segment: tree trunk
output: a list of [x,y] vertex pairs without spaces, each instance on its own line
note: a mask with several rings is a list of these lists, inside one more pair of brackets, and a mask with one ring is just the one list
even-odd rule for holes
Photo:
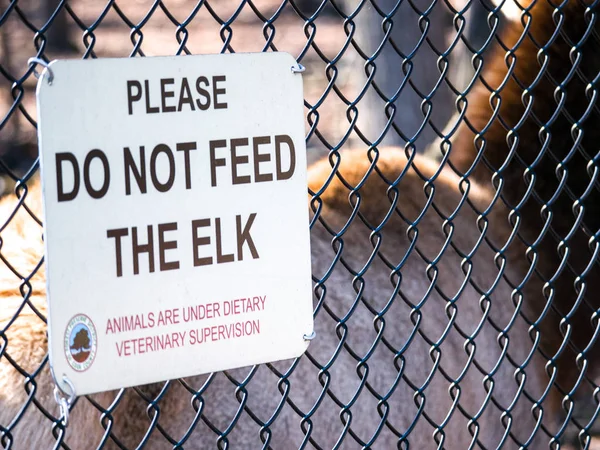
[[[397,129],[390,128],[385,133],[384,144],[404,146],[407,142],[416,142],[416,147],[420,152],[436,135],[433,129],[427,122],[431,120],[437,128],[442,128],[454,110],[451,92],[443,82],[434,90],[442,74],[437,65],[438,57],[426,40],[421,38],[424,34],[438,51],[445,51],[447,37],[452,28],[451,16],[443,1],[437,1],[427,16],[429,27],[423,15],[415,11],[407,1],[401,1],[398,9],[394,12],[388,25],[392,24],[390,36],[385,40],[384,19],[370,2],[366,2],[356,19],[356,41],[360,48],[370,59],[383,42],[383,50],[372,60],[376,72],[365,96],[358,105],[359,112],[358,129],[372,142],[379,140],[386,127],[387,120],[386,109],[391,113],[393,104],[396,108],[393,122]],[[364,68],[369,64],[363,58],[357,57],[353,69],[358,79],[358,85],[362,86],[367,80]],[[376,3],[385,14],[390,14],[398,2],[394,0],[381,0]],[[432,4],[429,0],[417,0],[412,3],[423,12]],[[354,0],[345,0],[348,10],[355,9],[358,3]],[[423,104],[424,97],[429,97],[431,108]],[[377,93],[374,84],[378,87],[383,97]],[[432,115],[425,119],[428,109]],[[424,32],[419,27],[420,17],[423,28]],[[393,48],[392,41],[401,53]]]
[[[439,0],[417,0],[412,2],[421,12],[416,12],[407,0],[381,0],[376,3],[384,13],[389,15],[399,2],[401,4],[391,17],[392,31],[386,40],[383,23],[385,18],[373,6],[372,2],[366,2],[356,18],[356,41],[361,50],[371,58],[385,40],[382,51],[373,60],[376,71],[373,82],[378,87],[385,98],[378,94],[374,86],[369,87],[365,96],[358,105],[359,112],[358,129],[372,142],[378,140],[384,131],[388,120],[386,109],[392,112],[390,99],[400,90],[393,104],[396,108],[394,123],[398,130],[391,128],[385,133],[384,144],[403,146],[414,141],[417,151],[422,152],[430,144],[439,138],[434,129],[442,130],[456,111],[454,103],[456,97],[443,78],[448,77],[456,88],[464,88],[474,72],[469,59],[473,56],[461,42],[446,58],[441,60],[434,48],[440,53],[445,51],[456,34],[452,20],[452,15],[445,3]],[[479,0],[475,0],[465,14],[466,24],[464,33],[469,42],[481,45],[489,32],[485,17],[486,12]],[[367,82],[365,67],[368,63],[357,55],[353,64],[352,70],[359,86]],[[345,0],[347,13],[354,10],[359,3],[355,0]],[[449,64],[446,75],[441,75],[445,64]],[[393,48],[392,41],[399,50],[401,54]],[[432,7],[428,14],[423,13]]]
[[[49,29],[45,34],[47,40],[48,50],[62,52],[72,50],[73,46],[69,40],[68,25],[68,15],[63,6],[54,19]],[[61,0],[43,0],[42,6],[43,10],[43,15],[45,22],[49,19],[59,6]]]

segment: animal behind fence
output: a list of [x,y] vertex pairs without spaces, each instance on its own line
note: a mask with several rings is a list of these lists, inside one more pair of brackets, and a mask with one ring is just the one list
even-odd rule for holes
[[[5,448],[94,448],[176,447],[193,448],[564,448],[571,429],[579,434],[578,446],[590,446],[592,426],[598,409],[596,375],[598,213],[597,149],[600,127],[596,85],[600,66],[597,3],[539,1],[523,6],[519,19],[495,34],[496,9],[487,16],[491,31],[483,50],[474,52],[475,76],[464,92],[456,90],[457,118],[425,157],[407,135],[404,147],[384,147],[374,143],[329,146],[328,156],[310,166],[307,205],[310,210],[316,336],[305,355],[298,359],[78,398],[64,427],[53,397],[46,354],[45,293],[39,183],[28,174],[17,178],[16,196],[7,196],[0,205],[0,441]],[[351,22],[353,17],[333,1],[324,4],[332,8]],[[324,138],[313,122],[308,131],[309,139]],[[435,3],[462,18],[462,12],[449,3]],[[439,78],[451,91],[454,85],[442,71]],[[312,23],[293,2],[295,13]],[[350,130],[361,137],[350,116]]]

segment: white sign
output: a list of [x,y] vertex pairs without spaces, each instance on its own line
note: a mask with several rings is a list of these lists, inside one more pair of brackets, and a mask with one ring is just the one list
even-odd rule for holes
[[39,138],[44,196],[50,362],[58,383],[65,376],[72,382],[78,395],[300,356],[309,344],[303,337],[313,331],[302,78],[291,70],[298,64],[286,53],[260,53],[53,62],[38,85]]

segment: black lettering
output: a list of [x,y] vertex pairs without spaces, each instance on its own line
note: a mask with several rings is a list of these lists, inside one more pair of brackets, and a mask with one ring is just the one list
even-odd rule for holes
[[167,91],[166,89],[167,85],[171,85],[175,83],[173,77],[168,79],[160,79],[161,93],[161,100],[162,112],[176,112],[176,106],[166,106],[166,98],[174,98],[174,91]]
[[[287,135],[279,135],[275,137],[276,161],[277,180],[285,180],[290,178],[294,174],[296,158],[295,157],[295,148],[292,139]],[[285,143],[288,147],[290,152],[290,166],[288,170],[284,172],[281,166],[281,143]]]
[[127,146],[124,149],[124,158],[125,180],[126,195],[131,195],[131,174],[132,172],[141,193],[147,193],[147,184],[145,158],[145,146],[140,146],[140,163],[137,167],[130,150]]
[[216,174],[216,167],[221,167],[226,165],[226,160],[223,158],[216,158],[215,150],[218,148],[222,148],[226,147],[226,140],[217,140],[209,142],[210,157],[211,173],[211,186],[214,187],[217,185]]
[[128,235],[128,229],[126,228],[107,230],[107,238],[114,238],[115,240],[116,269],[117,277],[121,277],[123,273],[122,268],[122,251],[121,238]]
[[153,113],[158,113],[159,111],[159,107],[154,107],[150,106],[150,96],[149,81],[145,79],[144,83],[145,91],[145,95],[146,113],[150,114]]
[[207,78],[201,75],[196,81],[196,89],[198,93],[205,99],[205,102],[201,102],[199,98],[195,101],[199,109],[204,111],[210,108],[211,101],[209,92],[205,89],[200,86],[203,84],[207,87],[209,86],[209,82]]
[[238,156],[236,152],[237,147],[243,146],[247,146],[249,142],[247,138],[240,138],[236,139],[231,139],[230,144],[232,172],[232,184],[236,185],[239,184],[246,184],[251,182],[250,176],[238,176],[237,172],[237,168],[238,164],[243,163],[248,163],[248,156]]
[[[172,188],[175,177],[175,165],[174,156],[170,148],[165,144],[158,144],[152,151],[150,163],[150,173],[152,182],[155,188],[160,192],[167,192]],[[157,172],[157,159],[160,153],[164,153],[167,157],[169,166],[169,175],[167,180],[165,183],[161,183],[158,179]]]
[[219,76],[213,76],[212,80],[213,82],[213,89],[214,109],[226,109],[228,105],[226,102],[219,103],[218,95],[222,94],[226,94],[226,88],[219,89],[217,85],[220,82],[226,82],[226,75],[221,75]]
[[267,162],[271,160],[271,155],[267,153],[259,153],[259,146],[262,145],[268,144],[271,142],[271,138],[268,136],[262,136],[253,138],[253,158],[254,168],[255,182],[267,182],[273,180],[273,175],[269,173],[270,174],[264,174],[260,173],[260,166],[259,166],[261,162]]
[[177,223],[172,223],[158,224],[158,232],[159,254],[159,267],[160,271],[174,270],[179,269],[180,265],[179,261],[174,261],[166,262],[166,250],[173,249],[177,249],[177,240],[169,241],[165,241],[165,237],[164,234],[169,231],[177,231]]
[[243,246],[245,242],[248,244],[248,247],[252,255],[253,259],[258,259],[259,256],[250,233],[250,229],[253,224],[255,218],[257,214],[255,213],[251,213],[242,231],[241,220],[241,216],[236,214],[236,222],[237,244],[237,257],[238,261],[243,261]]
[[139,244],[138,240],[138,236],[137,227],[132,227],[132,243],[133,263],[134,273],[135,275],[139,274],[139,258],[140,254],[144,253],[148,253],[149,263],[149,272],[153,273],[155,269],[154,266],[154,257],[153,236],[153,232],[152,225],[148,225],[147,228],[148,240],[148,244]]
[[211,223],[211,219],[201,219],[199,220],[192,220],[192,231],[193,253],[193,263],[195,267],[200,266],[207,265],[211,265],[213,261],[212,257],[199,257],[198,252],[198,247],[204,245],[210,245],[210,237],[206,236],[198,237],[198,228],[208,227]]
[[[58,202],[69,201],[75,199],[78,193],[80,185],[80,174],[77,160],[74,154],[67,152],[57,153],[55,156],[56,166],[57,186]],[[71,163],[73,170],[74,178],[73,189],[69,192],[65,192],[63,181],[63,168],[62,164],[65,160]]]
[[191,111],[195,111],[194,104],[191,95],[191,90],[187,78],[183,77],[181,87],[180,89],[179,102],[177,111],[182,111],[183,104],[189,104]]
[[[93,149],[86,156],[84,163],[83,173],[85,186],[88,193],[92,198],[97,199],[104,197],[108,190],[110,182],[110,170],[108,161],[106,155],[100,149]],[[96,190],[91,184],[90,175],[90,168],[92,160],[96,158],[100,159],[103,166],[103,183],[100,189]]]
[[[131,115],[133,114],[133,103],[140,100],[142,94],[141,85],[139,81],[133,80],[128,80],[127,83],[128,113]],[[134,94],[133,90],[134,86],[138,91]]]
[[217,259],[217,264],[225,263],[234,261],[234,254],[229,254],[223,255],[222,246],[222,240],[221,219],[216,217],[215,222],[216,245]]
[[196,150],[197,146],[195,142],[187,142],[181,143],[176,144],[177,151],[184,151],[185,177],[186,189],[191,189],[191,176],[190,161],[190,157],[189,152],[192,150]]

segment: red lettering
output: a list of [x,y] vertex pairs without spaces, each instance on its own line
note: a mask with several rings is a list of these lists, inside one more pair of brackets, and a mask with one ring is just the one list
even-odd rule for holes
[[146,346],[149,350],[150,352],[154,351],[153,346],[153,340],[151,336],[147,336],[149,337],[146,337]]

